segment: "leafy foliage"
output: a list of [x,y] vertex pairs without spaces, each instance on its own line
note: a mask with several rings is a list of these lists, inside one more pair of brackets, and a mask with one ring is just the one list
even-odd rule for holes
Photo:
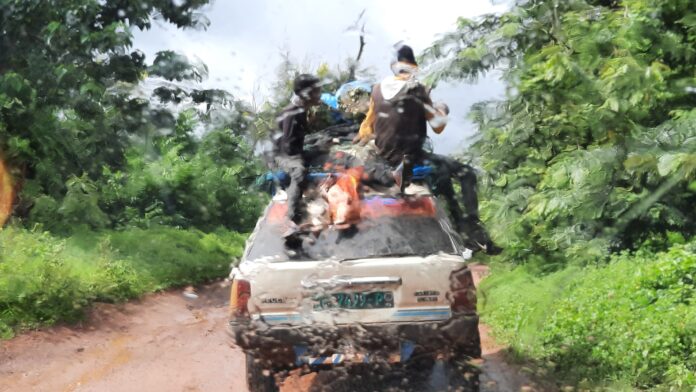
[[0,161],[7,164],[18,192],[12,224],[0,231],[0,336],[10,336],[17,330],[79,319],[92,301],[120,301],[174,285],[193,284],[227,275],[232,259],[241,255],[245,237],[228,230],[250,230],[265,199],[248,190],[260,168],[248,145],[249,107],[225,91],[199,88],[206,76],[208,68],[172,51],[159,52],[149,65],[143,53],[132,48],[131,28],[148,29],[152,18],[159,17],[181,28],[205,27],[208,21],[197,11],[207,0],[173,1],[169,0],[127,1],[68,0],[36,1],[0,0]]
[[[281,62],[276,71],[275,81],[271,87],[271,98],[254,109],[255,118],[252,124],[248,129],[254,145],[272,141],[278,132],[277,115],[289,103],[293,93],[292,89],[293,81],[299,74],[308,73],[317,75],[322,81],[322,91],[329,92],[335,92],[343,84],[351,80],[352,76],[367,80],[375,79],[369,69],[358,69],[358,63],[351,59],[346,60],[346,66],[331,67],[326,63],[320,64],[316,69],[308,64],[299,64],[293,61],[289,54],[285,53]],[[308,116],[311,131],[323,129],[336,123],[336,112],[324,105],[319,105],[311,109]],[[363,118],[353,118],[359,122]]]
[[46,2],[4,1],[0,17],[3,33],[0,40],[0,155],[8,163],[20,189],[15,216],[27,224],[38,223],[55,232],[70,232],[83,225],[94,229],[160,223],[211,230],[221,226],[247,230],[259,209],[259,199],[245,190],[257,166],[243,136],[249,123],[246,106],[225,91],[200,89],[197,84],[207,76],[206,65],[190,63],[186,57],[171,51],[157,53],[152,65],[148,65],[142,52],[132,49],[131,28],[149,28],[153,13],[181,28],[206,27],[207,21],[196,10],[208,1],[201,0],[180,2],[154,0],[143,2],[100,2],[89,0],[59,0]]
[[257,174],[259,166],[246,158],[251,154],[242,137],[225,130],[215,130],[205,134],[201,140],[193,140],[183,143],[167,138],[158,143],[157,154],[150,157],[137,148],[130,151],[127,158],[127,164],[123,171],[105,171],[104,182],[101,189],[103,210],[108,212],[116,226],[137,225],[145,228],[154,225],[169,225],[181,227],[194,227],[211,232],[220,226],[242,231],[251,231],[266,198],[248,190],[248,184]]
[[90,231],[76,233],[69,239],[60,239],[46,232],[33,232],[9,226],[0,232],[0,321],[0,337],[11,337],[14,331],[64,321],[74,321],[80,319],[88,305],[95,301],[120,301],[136,297],[144,293],[179,285],[200,283],[227,275],[232,261],[241,256],[246,236],[223,230],[207,234],[198,231],[159,227],[95,233]]
[[696,273],[696,242],[683,245],[675,245],[669,251],[656,254],[648,250],[614,256],[608,265],[581,270],[570,268],[540,278],[529,274],[523,267],[507,272],[500,271],[495,279],[484,283],[485,301],[484,318],[498,328],[502,337],[513,343],[518,351],[537,360],[540,365],[565,377],[566,381],[576,383],[586,380],[623,383],[644,389],[671,390],[692,390],[696,385],[696,338],[696,285],[693,278]]
[[696,136],[696,62],[696,4],[692,1],[625,0],[621,1],[587,0],[551,1],[517,1],[507,13],[460,21],[458,29],[435,42],[423,55],[430,63],[429,83],[444,79],[474,79],[486,72],[501,70],[508,87],[506,100],[480,103],[471,111],[481,136],[467,153],[483,168],[482,215],[495,237],[506,249],[506,259],[524,266],[502,268],[484,284],[484,317],[522,356],[535,358],[540,366],[584,388],[625,386],[661,390],[692,390],[696,387],[694,325],[694,243],[682,244],[696,232],[695,188]]
[[133,4],[115,2],[67,1],[46,2],[4,1],[0,18],[4,33],[0,39],[0,133],[0,149],[21,178],[30,183],[25,186],[36,188],[53,197],[62,195],[66,191],[65,181],[68,177],[85,173],[93,178],[100,173],[102,165],[118,165],[122,163],[128,137],[143,132],[141,121],[147,102],[109,90],[120,83],[137,83],[147,68],[143,54],[137,50],[129,52],[132,41],[130,26],[149,27],[151,12],[158,11],[168,20],[185,27],[192,24],[190,13],[203,2],[187,2],[185,6],[175,7],[168,1],[156,1]]
[[612,249],[633,248],[649,236],[673,230],[694,233],[696,193],[690,185],[696,178],[696,95],[694,91],[696,68],[696,15],[693,1],[626,0],[617,2],[575,0],[567,1],[520,1],[504,14],[486,16],[478,20],[460,20],[458,29],[435,42],[424,55],[431,63],[430,83],[443,79],[470,79],[502,66],[509,89],[505,101],[479,103],[472,112],[482,134],[469,152],[485,171],[482,216],[512,260],[555,268],[569,261],[586,263],[604,259]]

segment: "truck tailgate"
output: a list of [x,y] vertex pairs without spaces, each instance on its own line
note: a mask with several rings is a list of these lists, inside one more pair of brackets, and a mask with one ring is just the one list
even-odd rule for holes
[[284,324],[296,325],[309,324],[335,324],[404,322],[446,320],[451,317],[450,302],[450,272],[464,267],[464,258],[457,256],[441,254],[425,257],[412,256],[338,261],[247,262],[239,266],[240,270],[251,285],[251,295],[248,305],[252,318],[259,318],[271,325]]

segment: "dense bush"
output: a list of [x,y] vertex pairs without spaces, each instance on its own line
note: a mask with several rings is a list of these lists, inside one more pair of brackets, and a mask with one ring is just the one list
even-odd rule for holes
[[196,11],[208,1],[196,0],[175,5],[167,1],[142,1],[137,6],[80,0],[57,0],[42,2],[11,1],[0,9],[0,25],[4,26],[0,40],[0,157],[8,167],[18,192],[13,215],[29,228],[36,223],[55,233],[70,234],[84,226],[94,229],[163,224],[211,231],[223,226],[239,232],[251,228],[263,201],[247,190],[259,168],[248,145],[250,139],[247,129],[251,124],[249,106],[226,91],[202,88],[201,82],[208,76],[205,65],[190,62],[185,56],[169,51],[158,52],[148,65],[144,54],[133,47],[133,29],[149,29],[152,17],[167,21],[181,28],[206,26],[206,19]]
[[187,231],[161,227],[144,230],[138,229],[110,233],[108,238],[113,249],[117,251],[119,255],[128,259],[138,261],[132,264],[138,275],[151,276],[156,289],[165,288],[169,286],[195,283],[226,276],[229,272],[233,257],[240,257],[243,251],[245,236],[225,231],[219,231],[215,233],[205,233],[191,230]]
[[15,330],[47,325],[62,321],[74,321],[82,317],[87,306],[94,301],[114,302],[129,299],[150,291],[162,289],[175,285],[194,284],[225,276],[229,273],[230,265],[242,253],[245,236],[222,230],[207,234],[194,230],[184,230],[162,227],[154,227],[147,230],[133,229],[123,231],[81,232],[66,240],[55,237],[45,232],[34,232],[11,227],[0,231],[0,336],[11,337]]
[[63,256],[64,243],[55,239],[46,233],[27,233],[6,228],[0,234],[0,332],[5,337],[12,336],[12,327],[33,327],[42,324],[50,324],[58,320],[72,321],[80,316],[83,308],[88,302],[86,290],[79,278],[71,269],[71,262]]
[[696,265],[696,242],[684,245],[676,245],[666,252],[656,253],[645,251],[614,256],[608,265],[583,269],[571,268],[542,277],[536,277],[523,267],[499,272],[497,276],[484,284],[485,299],[483,309],[484,319],[494,325],[500,337],[512,343],[517,352],[538,361],[541,365],[572,382],[578,382],[584,379],[596,382],[626,384],[643,389],[692,390],[696,387]]
[[591,263],[605,259],[613,251],[636,247],[650,235],[671,231],[695,233],[696,183],[696,95],[693,90],[696,67],[696,15],[693,1],[630,0],[616,1],[580,0],[554,1],[516,1],[508,12],[475,20],[461,19],[457,30],[436,41],[424,56],[432,62],[431,78],[472,78],[492,69],[501,69],[509,89],[504,100],[478,103],[472,114],[481,134],[468,153],[483,170],[482,217],[514,262],[533,262],[552,270],[570,262]]
[[194,67],[181,59],[176,62],[180,74],[172,75],[163,71],[156,61],[149,70],[144,53],[132,47],[132,29],[148,29],[155,13],[180,28],[206,25],[194,12],[207,2],[195,0],[180,5],[159,1],[143,1],[136,6],[117,3],[79,0],[53,0],[44,2],[4,1],[0,13],[0,25],[4,26],[0,40],[0,155],[5,159],[23,192],[20,196],[18,214],[23,216],[32,205],[34,196],[47,195],[60,201],[67,191],[66,183],[71,178],[85,175],[93,180],[99,177],[103,167],[121,167],[125,160],[124,153],[133,142],[146,138],[155,130],[171,124],[171,113],[159,111],[138,90],[138,84],[147,73],[173,79],[178,76],[191,81],[200,81],[201,75],[190,72]]
[[509,89],[504,99],[476,104],[471,114],[481,133],[466,154],[481,170],[481,214],[494,238],[506,249],[503,258],[509,263],[523,266],[502,268],[486,283],[484,315],[502,337],[511,341],[516,351],[537,360],[545,367],[576,381],[625,383],[638,388],[659,387],[692,391],[696,385],[694,351],[694,245],[677,245],[663,253],[675,239],[696,235],[696,95],[693,88],[696,74],[696,9],[693,1],[625,0],[572,0],[564,1],[516,0],[506,13],[460,20],[456,30],[435,41],[423,56],[430,65],[429,80],[434,83],[441,79],[473,79],[490,70],[500,70]]
[[152,225],[166,225],[212,231],[221,226],[236,231],[249,231],[253,228],[257,218],[267,198],[251,189],[250,185],[261,170],[241,136],[237,136],[228,130],[214,130],[205,134],[201,140],[192,140],[185,143],[163,138],[157,145],[156,154],[149,156],[136,149],[129,154],[126,168],[121,171],[106,171],[99,192],[99,207],[109,215],[112,227],[136,226],[146,228]]

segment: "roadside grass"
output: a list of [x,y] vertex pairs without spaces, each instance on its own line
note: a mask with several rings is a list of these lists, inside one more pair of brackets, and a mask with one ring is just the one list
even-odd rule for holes
[[491,278],[484,280],[481,289],[482,319],[492,326],[497,338],[509,344],[515,354],[538,365],[541,370],[564,383],[586,390],[638,390],[696,391],[696,242],[674,246],[666,252],[639,251],[614,256],[606,266],[572,267],[550,274],[539,276],[524,266],[494,265]]
[[145,229],[128,229],[123,231],[77,232],[65,239],[44,232],[28,230],[11,226],[0,231],[0,338],[10,338],[18,331],[63,322],[74,322],[82,318],[92,302],[118,302],[137,297],[145,293],[183,285],[199,283],[226,276],[229,272],[230,266],[242,253],[246,236],[225,230],[208,233],[164,227]]

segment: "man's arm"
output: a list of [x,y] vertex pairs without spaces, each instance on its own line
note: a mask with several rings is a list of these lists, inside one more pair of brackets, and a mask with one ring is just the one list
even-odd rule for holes
[[433,104],[428,97],[428,102],[425,103],[426,117],[431,127],[436,134],[439,134],[443,132],[447,124],[448,119],[449,109],[447,105],[443,103],[439,103]]
[[429,123],[435,133],[439,134],[443,132],[447,124],[448,120],[449,109],[447,105],[443,103],[437,103],[432,106],[435,112],[429,120]]

